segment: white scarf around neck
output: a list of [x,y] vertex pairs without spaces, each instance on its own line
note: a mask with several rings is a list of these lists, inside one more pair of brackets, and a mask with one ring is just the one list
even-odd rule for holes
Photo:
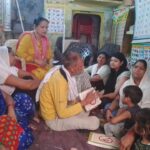
[[40,98],[40,93],[44,84],[47,82],[48,82],[48,81],[55,72],[61,68],[62,68],[65,73],[67,77],[69,89],[68,94],[68,100],[70,101],[75,100],[75,99],[78,95],[77,85],[75,77],[70,75],[70,74],[66,68],[62,65],[62,66],[60,65],[58,66],[56,66],[51,69],[45,76],[43,80],[41,82],[36,94],[36,102],[38,102]]

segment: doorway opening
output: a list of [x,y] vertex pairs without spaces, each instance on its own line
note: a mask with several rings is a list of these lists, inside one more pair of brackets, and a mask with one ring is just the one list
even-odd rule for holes
[[72,35],[73,38],[79,40],[83,43],[87,43],[91,45],[95,46],[95,47],[97,50],[99,43],[100,45],[99,41],[100,33],[101,21],[101,17],[98,15],[88,14],[84,14],[78,13],[74,15],[73,18]]

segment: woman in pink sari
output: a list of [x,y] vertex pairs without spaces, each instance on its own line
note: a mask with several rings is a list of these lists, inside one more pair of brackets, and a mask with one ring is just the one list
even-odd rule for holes
[[17,53],[16,51],[17,56],[18,56],[25,59],[26,63],[26,70],[32,73],[37,77],[40,79],[44,79],[43,78],[46,73],[50,68],[50,61],[52,58],[52,53],[51,46],[48,39],[46,35],[48,27],[49,21],[46,19],[42,17],[40,17],[34,20],[34,30],[25,32],[20,36],[17,46]]

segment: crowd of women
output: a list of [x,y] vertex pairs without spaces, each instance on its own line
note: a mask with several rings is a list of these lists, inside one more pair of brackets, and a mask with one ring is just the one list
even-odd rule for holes
[[[148,76],[148,67],[145,60],[137,60],[129,70],[127,67],[127,61],[123,53],[119,52],[116,52],[110,56],[105,52],[98,52],[97,63],[84,69],[84,65],[82,57],[80,53],[80,47],[68,47],[64,54],[62,56],[62,66],[56,66],[51,69],[50,63],[52,58],[52,53],[51,46],[47,37],[46,34],[48,26],[48,21],[44,18],[40,17],[34,21],[34,31],[26,32],[21,35],[18,42],[16,52],[17,56],[24,58],[26,62],[27,71],[24,71],[15,67],[16,60],[15,55],[10,48],[3,46],[0,47],[0,69],[1,71],[0,78],[0,142],[1,146],[7,148],[25,150],[33,143],[32,127],[31,122],[36,115],[37,109],[35,99],[39,101],[41,116],[49,128],[59,131],[64,131],[74,129],[85,129],[94,130],[99,128],[99,119],[95,116],[90,116],[89,113],[84,110],[85,106],[91,103],[94,99],[99,97],[102,101],[100,105],[99,109],[103,109],[106,113],[106,118],[108,122],[114,117],[126,110],[127,106],[124,99],[124,88],[130,86],[130,85],[139,87],[141,90],[143,95],[138,105],[141,108],[135,120],[135,127],[133,126],[124,135],[121,140],[121,150],[131,149],[133,142],[136,138],[136,133],[140,136],[138,143],[135,144],[135,148],[147,146],[150,142],[150,134],[149,130],[150,126],[150,119],[149,114],[144,117],[145,113],[150,113],[150,102],[149,98],[150,84],[150,80]],[[82,101],[78,98],[79,93],[92,86],[95,87],[99,92],[90,91]],[[86,72],[90,74],[90,78],[86,73]],[[145,121],[143,125],[141,121]],[[137,128],[141,130],[137,132]],[[121,108],[123,110],[119,112]]]

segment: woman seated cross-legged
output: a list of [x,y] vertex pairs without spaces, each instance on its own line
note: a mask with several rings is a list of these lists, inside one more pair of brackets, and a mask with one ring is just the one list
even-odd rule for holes
[[85,71],[89,73],[90,75],[91,73],[90,83],[91,81],[92,86],[96,88],[96,90],[99,90],[100,91],[104,89],[104,86],[109,76],[110,72],[110,68],[107,64],[109,58],[107,54],[104,52],[99,52],[97,59],[97,64],[95,64],[86,68]]

